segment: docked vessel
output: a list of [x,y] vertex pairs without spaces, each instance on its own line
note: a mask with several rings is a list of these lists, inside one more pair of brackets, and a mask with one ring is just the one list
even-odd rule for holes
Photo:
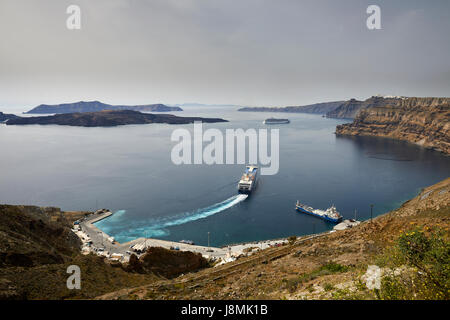
[[256,185],[258,172],[258,167],[256,166],[247,166],[245,171],[240,180],[238,184],[238,191],[239,193],[250,194],[254,189]]
[[282,119],[271,118],[264,120],[263,124],[286,124],[290,123],[289,119]]
[[303,204],[298,201],[296,203],[296,210],[300,212],[312,215],[330,222],[336,223],[341,222],[342,218],[341,214],[337,211],[335,206],[334,205],[324,211],[325,210],[315,209],[309,206]]

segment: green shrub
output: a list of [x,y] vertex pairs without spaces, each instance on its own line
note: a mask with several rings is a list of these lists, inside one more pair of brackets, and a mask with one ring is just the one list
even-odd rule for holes
[[406,289],[404,285],[400,281],[397,277],[389,276],[384,276],[381,281],[381,286],[380,290],[376,292],[378,298],[385,300],[404,300],[406,297]]
[[297,237],[295,236],[292,236],[288,237],[288,241],[290,245],[291,243],[291,245],[295,243],[297,239]]
[[348,271],[348,267],[331,261],[321,267],[320,270],[327,271],[328,271],[331,273],[340,273]]
[[409,268],[411,274],[406,274],[385,276],[382,280],[382,284],[379,295],[381,299],[431,299],[436,300],[443,299],[448,300],[450,297],[450,244],[444,233],[438,229],[427,232],[420,227],[419,227],[404,233],[399,237],[395,246],[383,259],[389,261],[393,267],[403,265]]
[[328,283],[325,283],[323,288],[324,288],[325,291],[330,291],[334,289],[334,286]]

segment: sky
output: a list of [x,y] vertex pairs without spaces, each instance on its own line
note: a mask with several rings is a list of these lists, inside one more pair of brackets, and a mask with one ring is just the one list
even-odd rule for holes
[[[146,104],[155,103],[178,104],[189,102],[254,106],[277,106],[298,105],[355,98],[364,99],[376,94],[414,96],[450,96],[450,1],[382,0],[270,0],[28,0],[0,0],[0,111],[16,108],[28,109],[42,103],[50,104],[95,100],[115,104]],[[67,7],[74,4],[81,8],[81,30],[70,30],[66,27]],[[378,5],[381,10],[381,30],[369,30],[366,25],[368,5]]]

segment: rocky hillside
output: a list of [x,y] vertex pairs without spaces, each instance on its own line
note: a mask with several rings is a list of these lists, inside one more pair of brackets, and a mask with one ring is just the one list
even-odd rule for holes
[[407,99],[397,100],[390,103],[385,102],[381,105],[373,104],[364,109],[361,109],[352,123],[337,126],[336,131],[337,135],[375,136],[392,138],[411,142],[428,148],[432,148],[450,155],[450,98],[405,98]]
[[[133,255],[129,264],[123,265],[119,262],[111,262],[93,254],[82,255],[80,251],[80,240],[71,230],[72,222],[88,214],[88,212],[62,212],[59,208],[9,205],[0,205],[0,300],[11,299],[88,299],[109,292],[132,286],[152,283],[158,280],[175,277],[182,273],[192,272],[209,266],[206,260],[200,255],[189,252],[183,252],[168,250],[161,248],[153,248],[138,259]],[[69,275],[66,271],[69,265],[76,265],[80,267],[81,273],[81,290],[69,290],[66,286],[66,281]]]
[[181,274],[203,269],[209,266],[208,261],[199,253],[180,251],[173,251],[158,247],[152,247],[147,250],[147,252],[138,259],[136,255],[132,255],[129,262],[125,267],[126,270],[130,272],[134,272],[146,274],[153,274],[161,276],[165,278],[173,278]]
[[[398,209],[349,229],[319,235],[313,238],[309,237],[300,238],[290,244],[261,251],[249,257],[243,257],[231,263],[169,280],[159,281],[149,285],[125,289],[102,296],[98,299],[381,299],[447,299],[448,295],[449,261],[450,191],[450,178],[423,190],[416,198],[406,202]],[[432,256],[439,260],[431,266],[443,266],[438,283],[448,287],[439,291],[445,295],[429,296],[429,292],[436,293],[431,289],[432,284],[421,274],[414,270],[416,277],[412,288],[413,292],[401,290],[410,289],[411,282],[405,277],[405,284],[398,287],[398,294],[391,282],[384,281],[383,286],[378,292],[368,288],[364,277],[369,265],[378,265],[386,269],[390,258],[397,257],[391,251],[402,237],[411,237],[411,243],[417,238],[414,230],[419,226],[430,233],[438,227],[442,232],[443,241]],[[405,261],[398,262],[405,265],[397,270],[397,274],[405,274],[400,270],[409,270]],[[426,293],[414,287],[418,285],[424,281]],[[424,246],[429,249],[434,246]]]
[[50,105],[42,104],[25,113],[32,114],[58,114],[65,113],[88,112],[97,112],[105,110],[131,110],[143,112],[165,112],[182,111],[182,109],[178,107],[171,107],[161,104],[139,105],[129,105],[131,106],[123,105],[111,105],[107,104],[97,101],[82,101],[78,102],[54,105]]
[[71,126],[94,127],[107,127],[123,125],[138,124],[162,123],[173,124],[185,124],[192,123],[195,121],[200,121],[209,123],[220,122],[226,122],[226,120],[215,118],[185,117],[180,117],[168,114],[156,114],[142,113],[137,111],[127,110],[113,111],[115,110],[104,110],[106,111],[94,112],[73,113],[59,114],[51,116],[25,117],[11,119],[6,122],[7,125],[27,125],[31,124],[48,125],[64,125]]
[[[131,284],[137,285],[153,281],[156,277],[128,273],[119,268],[105,263],[102,258],[93,255],[83,256],[79,252],[80,243],[79,239],[70,229],[72,218],[83,216],[84,212],[72,212],[67,215],[58,208],[44,208],[29,206],[0,205],[0,300],[11,299],[54,299],[77,298],[92,298],[100,294],[119,289]],[[82,271],[82,290],[68,290],[66,286],[67,275],[66,270],[69,265],[79,265]]]
[[247,112],[275,112],[298,113],[304,113],[321,114],[325,114],[335,109],[341,105],[344,101],[337,101],[335,102],[330,102],[320,103],[302,106],[275,107],[246,107],[238,109],[238,111]]

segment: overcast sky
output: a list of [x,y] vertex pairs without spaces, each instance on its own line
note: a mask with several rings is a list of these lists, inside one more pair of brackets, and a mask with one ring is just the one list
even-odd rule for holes
[[[0,111],[21,107],[28,108],[39,104],[94,100],[116,104],[179,103],[188,102],[272,106],[296,105],[353,98],[364,99],[377,93],[412,96],[450,96],[450,1],[380,0],[310,0],[220,0],[38,0],[0,0]],[[369,4],[380,5],[382,30],[368,30],[366,26],[366,10]],[[66,9],[71,3],[81,7],[81,30],[67,30],[66,25]]]

